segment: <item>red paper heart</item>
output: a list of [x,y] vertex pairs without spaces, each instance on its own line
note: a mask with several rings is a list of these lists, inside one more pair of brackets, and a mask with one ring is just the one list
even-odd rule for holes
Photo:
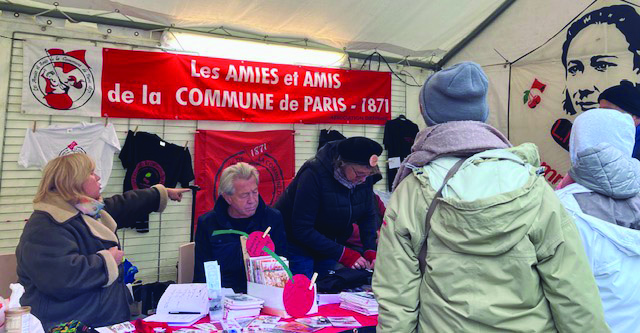
[[269,235],[267,235],[263,238],[263,231],[255,231],[250,234],[247,241],[246,245],[247,247],[247,251],[250,257],[265,256],[270,255],[263,250],[265,246],[271,250],[271,251],[275,251],[275,246]]
[[286,284],[283,293],[283,301],[285,309],[290,316],[295,317],[303,317],[311,310],[314,300],[315,290],[315,286],[309,290],[311,282],[304,274],[297,274],[293,276],[293,283],[290,279]]

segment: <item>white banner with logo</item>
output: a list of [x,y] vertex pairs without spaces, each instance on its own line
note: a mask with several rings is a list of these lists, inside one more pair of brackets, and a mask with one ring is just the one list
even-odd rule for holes
[[71,115],[100,117],[101,111],[102,48],[90,46],[79,46],[79,44],[66,44],[58,41],[26,40],[24,44],[22,107],[23,112],[31,114],[64,115]]

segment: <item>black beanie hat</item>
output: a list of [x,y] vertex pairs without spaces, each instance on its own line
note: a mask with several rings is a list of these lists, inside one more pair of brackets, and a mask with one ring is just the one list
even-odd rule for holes
[[[338,142],[338,151],[339,155],[343,161],[372,167],[376,165],[378,156],[382,154],[383,149],[382,146],[373,140],[365,137],[351,137]],[[376,158],[372,158],[375,154]]]
[[620,83],[620,85],[613,86],[603,91],[598,98],[598,102],[604,99],[612,103],[621,108],[626,112],[634,115],[640,117],[640,90],[634,86],[631,82],[625,80]]

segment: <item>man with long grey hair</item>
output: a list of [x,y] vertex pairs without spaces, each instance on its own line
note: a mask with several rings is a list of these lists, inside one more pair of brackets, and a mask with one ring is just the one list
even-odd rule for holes
[[247,289],[246,278],[239,235],[232,234],[212,235],[215,230],[236,230],[248,233],[259,231],[265,232],[267,228],[271,227],[270,235],[275,245],[275,252],[280,255],[284,255],[286,247],[286,241],[282,217],[278,210],[268,207],[259,195],[258,187],[259,181],[259,173],[256,168],[245,162],[240,162],[226,168],[222,173],[219,189],[220,194],[213,209],[207,213],[199,217],[195,240],[195,255],[194,282],[205,282],[204,262],[217,260],[221,268],[222,287],[233,288],[236,293],[246,293]]

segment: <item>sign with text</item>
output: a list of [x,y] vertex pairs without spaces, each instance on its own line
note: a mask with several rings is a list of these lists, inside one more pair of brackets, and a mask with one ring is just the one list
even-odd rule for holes
[[391,117],[391,74],[387,72],[364,71],[265,63],[205,57],[161,52],[137,51],[58,43],[54,41],[26,40],[24,71],[30,73],[23,86],[30,94],[23,94],[23,110],[30,113],[87,115],[109,117],[199,120],[217,120],[280,123],[306,123],[383,124]]
[[254,62],[165,53],[103,49],[103,80],[102,113],[111,117],[205,120],[224,120],[277,123],[328,123],[383,124],[390,119],[390,73],[346,70]]

